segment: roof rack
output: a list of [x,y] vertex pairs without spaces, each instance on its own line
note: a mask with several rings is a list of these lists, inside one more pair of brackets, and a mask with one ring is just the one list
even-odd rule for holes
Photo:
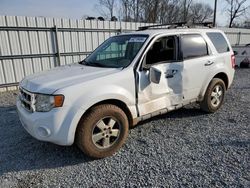
[[213,22],[199,22],[191,24],[191,28],[193,26],[202,26],[212,28],[213,26]]
[[160,24],[144,26],[138,28],[139,31],[146,30],[151,28],[152,29],[162,29],[160,28],[158,27],[167,26],[169,27],[164,27],[163,29],[171,29],[181,27],[189,28],[197,26],[200,26],[212,28],[213,26],[213,22],[201,22],[189,24],[186,23],[188,22],[179,22],[175,23],[170,23]]
[[186,26],[184,25],[188,22],[177,22],[175,23],[169,23],[161,24],[151,25],[139,27],[138,30],[146,30],[151,28],[165,26],[170,26],[166,28],[173,27],[181,27]]

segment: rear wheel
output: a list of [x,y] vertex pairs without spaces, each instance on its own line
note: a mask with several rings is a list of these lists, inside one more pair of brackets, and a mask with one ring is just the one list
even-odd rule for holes
[[213,78],[209,85],[207,89],[203,100],[200,104],[200,106],[202,110],[207,112],[212,113],[218,110],[221,106],[223,102],[226,89],[225,85],[223,81],[224,80],[222,80],[218,78]]
[[129,125],[127,116],[120,108],[114,105],[106,104],[102,104],[104,105],[99,105],[92,108],[82,119],[79,124],[77,128],[76,135],[76,143],[81,150],[87,155],[94,158],[101,158],[109,156],[116,152],[124,143],[127,137],[128,133],[128,129]]

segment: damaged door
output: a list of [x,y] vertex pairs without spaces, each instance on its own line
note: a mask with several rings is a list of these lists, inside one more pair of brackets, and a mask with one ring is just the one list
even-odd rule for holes
[[162,37],[158,39],[153,43],[144,57],[141,70],[137,70],[139,83],[138,92],[138,105],[140,116],[148,114],[165,108],[172,109],[178,104],[182,103],[183,97],[182,93],[183,83],[182,75],[183,69],[183,63],[180,59],[179,50],[179,41],[177,36],[169,36],[165,37]]
[[183,61],[183,79],[185,82],[185,84],[183,84],[183,90],[184,100],[188,101],[191,100],[197,100],[197,99],[201,92],[202,86],[208,81],[205,79],[209,76],[206,76],[209,74],[211,69],[215,66],[215,57],[211,56],[209,51],[210,51],[206,42],[203,37],[199,34],[184,34],[180,36],[181,49]]

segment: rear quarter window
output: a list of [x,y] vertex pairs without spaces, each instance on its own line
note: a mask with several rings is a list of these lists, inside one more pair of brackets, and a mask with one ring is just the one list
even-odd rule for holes
[[205,41],[201,35],[197,34],[187,34],[181,36],[181,44],[183,59],[189,59],[191,58],[200,57],[208,55],[208,49],[206,41]]
[[207,33],[207,35],[212,42],[216,49],[218,53],[222,53],[230,51],[228,44],[226,40],[222,34],[218,32],[209,32],[211,33]]

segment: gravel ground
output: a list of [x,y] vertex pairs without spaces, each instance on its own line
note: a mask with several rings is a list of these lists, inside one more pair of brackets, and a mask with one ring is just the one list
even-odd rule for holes
[[163,115],[141,123],[135,128],[130,130],[130,134],[124,147],[112,157],[99,160],[92,160],[83,155],[76,146],[68,147],[63,147],[35,140],[21,127],[14,104],[15,97],[12,92],[0,93],[0,187],[99,187],[142,186],[153,187],[190,187],[194,186],[209,187],[250,187],[250,90],[250,69],[237,69],[233,85],[227,94],[225,102],[222,108],[214,114],[206,114],[202,112],[195,106],[189,106],[174,112]]

